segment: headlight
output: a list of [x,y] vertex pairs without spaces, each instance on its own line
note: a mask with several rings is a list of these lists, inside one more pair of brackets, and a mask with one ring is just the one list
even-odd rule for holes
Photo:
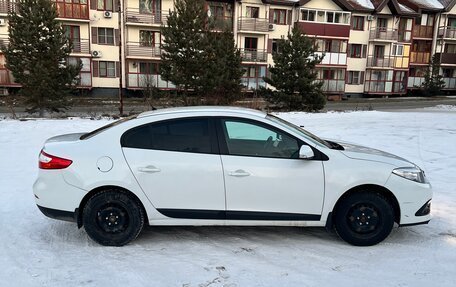
[[427,180],[424,173],[420,168],[416,167],[404,167],[402,168],[398,168],[393,170],[393,173],[404,178],[420,183],[427,183]]

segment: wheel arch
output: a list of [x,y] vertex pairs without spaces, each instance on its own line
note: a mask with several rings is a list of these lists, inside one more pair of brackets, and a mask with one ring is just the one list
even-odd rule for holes
[[82,219],[82,213],[85,206],[90,198],[96,194],[106,190],[118,190],[126,193],[130,196],[131,196],[137,201],[144,213],[145,217],[145,224],[147,225],[149,224],[148,220],[147,211],[144,206],[144,205],[140,199],[134,193],[127,189],[126,188],[114,185],[103,185],[105,186],[100,186],[93,189],[86,194],[81,201],[78,208],[76,210],[76,219],[78,228],[81,228],[83,226]]
[[374,192],[381,195],[386,198],[393,208],[394,216],[394,221],[399,224],[401,215],[400,206],[396,197],[390,190],[385,187],[380,185],[370,184],[362,184],[364,185],[359,185],[352,188],[348,190],[344,193],[339,198],[328,215],[326,227],[328,229],[333,227],[334,223],[333,217],[341,201],[345,198],[351,195],[356,193],[360,193],[368,191]]

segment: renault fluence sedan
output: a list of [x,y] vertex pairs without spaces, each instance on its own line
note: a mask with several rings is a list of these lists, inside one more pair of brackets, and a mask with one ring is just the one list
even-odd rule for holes
[[272,115],[249,109],[221,107],[190,107],[158,110],[119,120],[89,133],[67,134],[47,139],[39,156],[39,174],[33,188],[37,206],[48,217],[76,222],[79,228],[83,226],[90,237],[99,244],[119,246],[127,244],[138,236],[145,225],[224,225],[319,226],[335,229],[341,238],[352,245],[376,245],[388,236],[395,222],[401,226],[429,223],[432,191],[423,171],[413,163],[388,153],[348,143],[323,140],[301,128]]

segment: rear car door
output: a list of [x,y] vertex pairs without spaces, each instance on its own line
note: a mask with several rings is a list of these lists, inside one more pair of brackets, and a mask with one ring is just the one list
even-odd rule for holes
[[175,218],[194,218],[198,219],[213,218],[224,219],[225,201],[224,180],[213,120],[205,117],[181,118],[152,123],[136,127],[124,133],[121,140],[122,148],[127,162],[136,179],[154,206],[164,215]]
[[225,118],[218,121],[218,133],[221,140],[220,146],[224,171],[227,209],[226,214],[227,220],[320,220],[324,195],[324,176],[323,165],[320,160],[309,160],[299,159],[299,149],[303,142],[281,130],[261,122],[235,118]]

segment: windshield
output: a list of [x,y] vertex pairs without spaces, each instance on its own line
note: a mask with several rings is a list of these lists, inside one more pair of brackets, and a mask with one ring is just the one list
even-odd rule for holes
[[309,137],[325,147],[332,148],[332,145],[326,141],[322,139],[302,128],[284,120],[276,116],[269,114],[265,117],[287,128],[291,129],[300,134],[302,134],[308,137]]
[[95,130],[88,133],[84,134],[80,137],[80,140],[82,140],[90,138],[110,128],[118,125],[125,122],[135,118],[137,117],[137,115],[133,115],[113,122],[112,122]]

